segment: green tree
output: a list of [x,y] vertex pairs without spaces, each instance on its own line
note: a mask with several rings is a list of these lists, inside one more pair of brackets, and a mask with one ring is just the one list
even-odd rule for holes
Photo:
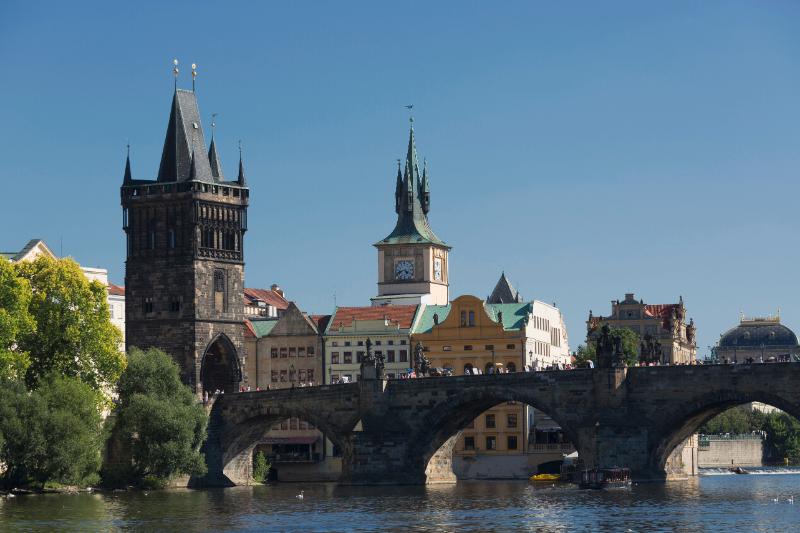
[[574,361],[575,365],[579,367],[583,367],[587,366],[589,359],[596,365],[596,351],[595,344],[591,343],[586,344],[588,345],[579,345],[577,350],[574,354]]
[[32,334],[35,330],[36,324],[29,312],[29,307],[32,295],[30,285],[27,280],[20,278],[11,262],[0,256],[0,379],[11,380],[22,379],[30,363],[29,353],[19,347],[20,338]]
[[[624,362],[629,366],[634,366],[638,361],[638,356],[640,340],[638,334],[629,328],[624,328],[609,327],[609,334],[613,339],[621,338]],[[591,359],[596,363],[596,339],[590,339],[587,343],[586,347],[580,346],[576,355],[576,359]],[[580,352],[583,347],[583,353]]]
[[119,349],[122,333],[110,322],[106,289],[101,283],[88,281],[77,264],[71,259],[53,259],[41,257],[31,262],[21,262],[14,265],[20,277],[28,281],[32,292],[29,310],[36,323],[36,333],[29,331],[19,337],[19,349],[30,354],[30,365],[27,370],[26,381],[30,388],[34,388],[43,377],[52,373],[76,377],[96,390],[101,390],[111,386],[116,382],[125,366],[125,356]]
[[253,460],[253,480],[261,484],[267,481],[270,465],[267,461],[263,451],[258,451]]
[[57,376],[41,379],[39,388],[29,393],[22,382],[2,382],[0,392],[0,459],[7,467],[3,479],[6,485],[29,485],[42,487],[47,482],[75,485],[94,484],[101,462],[102,432],[102,417],[99,411],[98,392],[75,378]]
[[118,385],[119,401],[113,435],[129,448],[131,457],[130,470],[122,475],[129,481],[141,483],[146,479],[168,480],[174,476],[183,474],[202,475],[206,472],[205,460],[198,450],[206,436],[207,416],[205,410],[187,386],[181,382],[178,367],[169,356],[160,350],[152,348],[146,351],[134,348],[128,353],[128,365],[121,377]]

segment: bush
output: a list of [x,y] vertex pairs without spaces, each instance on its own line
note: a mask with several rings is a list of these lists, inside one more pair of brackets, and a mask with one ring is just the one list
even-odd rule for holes
[[261,450],[255,456],[253,462],[253,478],[255,482],[262,483],[267,482],[270,466]]
[[3,480],[6,485],[17,485],[42,487],[46,484],[79,485],[89,485],[97,482],[101,459],[102,433],[102,418],[98,408],[98,393],[89,386],[74,378],[52,376],[43,379],[36,391],[28,392],[21,382],[5,382],[0,385],[0,459],[7,467]]
[[207,469],[199,448],[205,439],[207,420],[205,411],[188,387],[181,382],[178,367],[167,354],[160,350],[152,348],[145,352],[134,347],[129,353],[128,364],[119,381],[119,405],[113,430],[113,438],[128,449],[130,461],[122,472],[117,468],[108,468],[109,476],[104,478],[104,482],[111,483],[111,476],[117,476],[116,483],[123,479],[130,483],[151,485],[167,481],[174,476],[186,474],[199,476],[205,474]]

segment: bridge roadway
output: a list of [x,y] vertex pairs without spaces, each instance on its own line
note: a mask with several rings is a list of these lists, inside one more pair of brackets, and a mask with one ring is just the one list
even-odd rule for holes
[[[253,448],[275,423],[294,416],[312,423],[343,451],[342,482],[356,484],[420,484],[455,480],[451,466],[452,449],[459,431],[482,412],[502,402],[514,401],[528,404],[550,415],[561,427],[587,465],[601,467],[629,467],[635,480],[666,480],[675,474],[673,452],[708,419],[731,407],[753,401],[767,403],[800,418],[800,363],[770,363],[760,364],[639,367],[610,369],[586,369],[395,380],[364,380],[354,383],[231,394],[218,397],[211,408],[208,439],[203,447],[210,473],[194,483],[209,486],[225,486],[250,483]],[[360,420],[363,430],[353,431]]]

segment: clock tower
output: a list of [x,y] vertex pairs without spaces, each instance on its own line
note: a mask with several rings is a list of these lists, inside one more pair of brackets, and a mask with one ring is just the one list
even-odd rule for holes
[[449,297],[448,255],[451,247],[437,237],[429,225],[428,216],[430,201],[429,180],[425,162],[421,174],[416,153],[413,122],[412,118],[407,155],[404,169],[398,162],[395,197],[395,210],[397,214],[397,222],[393,231],[385,238],[374,245],[378,251],[378,296],[372,298],[373,305],[396,305],[425,303],[435,305],[447,305]]

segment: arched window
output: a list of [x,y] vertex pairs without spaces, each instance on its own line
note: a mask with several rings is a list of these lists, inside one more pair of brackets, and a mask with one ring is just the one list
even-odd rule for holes
[[475,315],[474,311],[470,310],[469,313],[469,326],[472,327],[475,325]]
[[214,306],[217,311],[224,311],[226,306],[226,291],[225,274],[223,270],[215,270],[213,279],[214,297]]

